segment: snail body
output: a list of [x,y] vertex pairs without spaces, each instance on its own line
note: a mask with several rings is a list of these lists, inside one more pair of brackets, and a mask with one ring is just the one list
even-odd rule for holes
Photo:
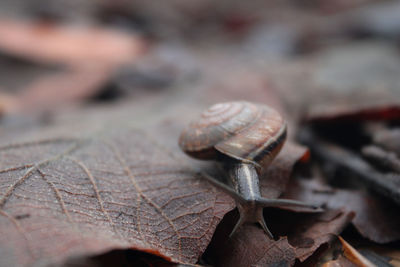
[[284,199],[266,199],[261,196],[259,184],[259,176],[264,172],[281,149],[286,138],[286,123],[277,111],[265,105],[261,105],[243,101],[215,104],[201,114],[198,120],[191,123],[182,133],[179,139],[179,145],[186,154],[198,159],[215,160],[221,163],[228,177],[229,186],[226,185],[207,175],[206,176],[213,184],[219,187],[232,196],[236,201],[240,216],[239,220],[233,230],[231,236],[244,222],[258,222],[270,238],[273,237],[264,220],[263,213],[263,207],[280,207],[297,206],[314,210],[316,207],[299,201]]

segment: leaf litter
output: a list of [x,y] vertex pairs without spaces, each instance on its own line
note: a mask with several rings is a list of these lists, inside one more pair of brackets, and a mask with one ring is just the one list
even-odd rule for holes
[[[128,247],[160,255],[175,262],[196,263],[213,236],[215,228],[224,215],[234,207],[232,200],[209,184],[196,173],[186,156],[169,148],[167,144],[157,143],[158,132],[147,132],[137,127],[130,127],[140,115],[134,115],[135,109],[128,108],[119,113],[124,115],[119,119],[117,113],[96,119],[104,122],[109,118],[119,122],[103,128],[106,122],[96,125],[94,116],[80,118],[80,123],[70,118],[71,125],[65,124],[32,131],[1,147],[0,161],[2,182],[1,190],[2,229],[2,251],[14,250],[13,254],[6,253],[0,258],[21,265],[29,265],[45,259],[47,263],[59,263],[72,256],[97,254],[108,250]],[[305,153],[304,149],[288,144],[284,157],[271,167],[269,181],[277,186],[269,188],[275,198],[281,194],[290,175],[291,166]],[[155,116],[152,123],[161,130],[164,124],[156,122],[161,119]],[[162,136],[160,140],[168,139],[170,143],[175,143],[175,136]],[[179,110],[171,108],[165,118],[171,116]],[[129,110],[131,123],[123,118]]]
[[[195,59],[203,76],[199,80],[187,80],[168,89],[172,96],[159,91],[156,97],[147,91],[134,101],[103,108],[81,109],[53,114],[48,122],[32,123],[32,128],[11,125],[2,129],[0,159],[2,228],[1,262],[9,265],[62,264],[77,256],[103,255],[111,250],[128,248],[160,256],[171,262],[213,264],[222,266],[238,264],[258,266],[308,264],[325,252],[350,221],[363,236],[380,243],[397,240],[396,217],[388,218],[398,207],[384,196],[377,196],[361,186],[362,190],[335,189],[310,191],[309,185],[297,187],[295,178],[290,180],[295,163],[304,163],[309,157],[307,149],[292,142],[303,122],[311,123],[313,133],[324,135],[330,129],[345,129],[339,124],[346,120],[369,125],[370,120],[385,121],[383,129],[391,134],[379,138],[365,128],[363,134],[374,136],[367,140],[376,146],[373,151],[365,139],[351,147],[337,139],[330,140],[338,147],[360,158],[378,170],[377,178],[387,171],[397,173],[395,157],[391,153],[396,153],[395,122],[399,115],[395,86],[398,75],[387,76],[382,80],[379,66],[397,66],[395,49],[379,44],[367,46],[355,46],[327,53],[323,51],[316,58],[322,58],[317,68],[306,62],[268,64],[266,71],[242,61],[234,63],[218,51]],[[213,102],[241,99],[267,103],[286,115],[290,123],[289,141],[261,181],[263,196],[278,197],[283,193],[296,199],[311,199],[325,205],[327,211],[321,214],[309,214],[270,209],[266,209],[264,215],[278,239],[270,241],[256,225],[246,225],[231,240],[226,237],[236,218],[233,201],[206,182],[197,171],[203,164],[187,158],[177,149],[176,138],[181,128],[194,115]],[[45,23],[31,25],[7,21],[9,36],[0,46],[6,53],[47,64],[61,63],[73,72],[62,73],[59,81],[68,81],[75,72],[82,77],[88,74],[75,66],[98,60],[113,69],[137,56],[137,51],[122,48],[119,58],[107,52],[105,58],[93,51],[85,51],[85,36],[81,39],[72,28]],[[35,89],[24,92],[27,105],[19,105],[30,111],[37,111],[39,107],[49,105],[50,109],[58,108],[58,103],[72,103],[84,99],[113,78],[107,67],[92,76],[94,80],[76,94],[60,95],[60,102],[51,103],[52,95],[45,91],[60,82],[51,82],[55,76],[45,76],[38,86],[33,83],[25,88],[44,88],[43,98],[34,99]],[[350,96],[340,96],[342,88],[360,88],[366,74],[372,82],[365,86],[389,89],[390,93],[352,93],[351,96],[367,100],[354,106]],[[343,64],[332,59],[346,60],[348,52],[368,65],[372,62],[378,63],[376,68],[359,70],[357,61]],[[292,79],[289,67],[308,72],[307,78]],[[33,47],[15,45],[6,42],[29,37]],[[72,42],[75,52],[71,56],[59,43]],[[309,144],[313,158],[326,164],[326,153],[315,157],[313,145]],[[111,51],[114,46],[107,42],[106,31],[101,39],[109,44],[104,51]],[[288,80],[283,85],[299,91],[281,90],[281,79]],[[191,88],[199,89],[197,93],[182,89],[189,86],[183,82],[189,82]],[[278,80],[270,67],[282,71]],[[319,30],[324,31],[330,27],[322,23]],[[338,175],[345,178],[355,173],[351,172]],[[387,213],[377,211],[383,207],[389,207]],[[343,165],[338,164],[334,170],[344,170]],[[6,95],[6,106],[8,110],[11,102]],[[338,79],[335,75],[354,73]],[[140,254],[136,259],[145,259],[147,254]],[[354,140],[358,137],[352,133],[348,140]],[[350,207],[343,204],[345,200],[353,203]],[[334,94],[320,88],[334,89]],[[87,37],[95,32],[86,29]],[[51,86],[41,86],[49,80]],[[305,56],[305,62],[313,58]],[[321,124],[314,128],[315,121]],[[289,105],[282,107],[282,101]]]
[[[92,139],[58,140],[2,147],[1,163],[2,191],[0,204],[2,209],[2,246],[7,245],[14,250],[17,256],[15,264],[29,265],[37,262],[45,255],[50,264],[54,260],[60,261],[68,255],[97,253],[112,248],[131,247],[146,251],[154,251],[177,262],[196,262],[202,251],[206,247],[216,225],[223,215],[223,210],[232,206],[229,198],[220,194],[211,186],[197,177],[189,168],[179,165],[162,151],[155,150],[152,142],[148,141],[144,135],[134,130],[123,131],[119,128],[118,132],[102,134]],[[16,240],[10,244],[5,240]],[[133,142],[127,147],[127,141]],[[16,216],[23,216],[18,221]],[[1,258],[8,258],[7,254]]]

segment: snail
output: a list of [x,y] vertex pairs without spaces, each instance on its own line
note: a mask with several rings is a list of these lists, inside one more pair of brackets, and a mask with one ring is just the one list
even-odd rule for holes
[[299,201],[287,199],[268,199],[261,196],[259,184],[259,178],[266,170],[281,149],[286,138],[287,127],[285,122],[279,113],[269,106],[242,101],[215,104],[202,113],[199,119],[190,123],[188,127],[182,131],[179,140],[179,146],[187,155],[199,159],[219,161],[226,172],[228,179],[228,185],[203,172],[202,174],[213,184],[223,190],[234,198],[239,211],[240,217],[230,235],[231,237],[243,223],[259,223],[271,240],[273,236],[268,228],[263,216],[263,207],[300,207],[317,211],[318,207]]

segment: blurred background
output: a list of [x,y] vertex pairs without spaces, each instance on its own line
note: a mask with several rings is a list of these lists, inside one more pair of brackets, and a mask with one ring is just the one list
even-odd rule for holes
[[317,117],[355,109],[397,105],[400,80],[399,42],[400,26],[400,1],[350,0],[296,0],[274,1],[197,1],[193,0],[153,1],[104,0],[100,1],[64,0],[3,0],[0,5],[0,113],[3,117],[12,114],[43,114],[77,105],[131,100],[176,90],[191,91],[192,98],[205,103],[223,100],[238,99],[258,100],[265,91],[274,90],[279,92],[279,101],[285,104],[286,111],[292,114],[313,114]]

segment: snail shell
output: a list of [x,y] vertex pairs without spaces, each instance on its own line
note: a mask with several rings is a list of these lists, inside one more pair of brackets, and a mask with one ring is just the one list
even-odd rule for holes
[[278,112],[271,108],[265,105],[261,105],[243,101],[237,102],[230,102],[215,104],[203,112],[198,120],[191,123],[182,133],[179,139],[179,145],[184,152],[193,157],[201,159],[220,159],[221,155],[230,157],[239,161],[255,163],[261,170],[269,164],[280,150],[286,138],[286,124]]

